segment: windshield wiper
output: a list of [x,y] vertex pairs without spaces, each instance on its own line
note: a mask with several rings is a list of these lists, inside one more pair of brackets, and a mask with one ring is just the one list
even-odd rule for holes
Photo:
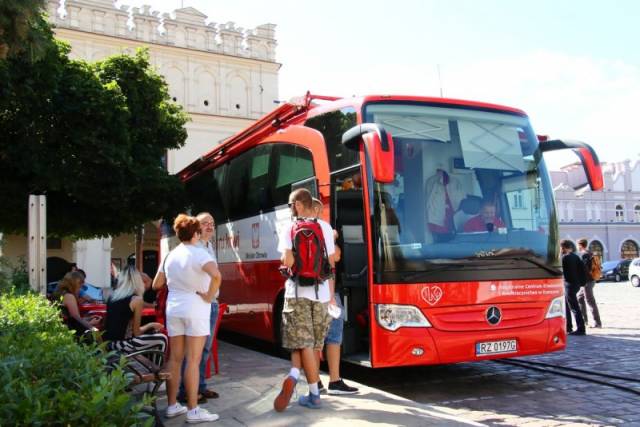
[[537,260],[533,258],[529,257],[513,257],[515,258],[511,258],[511,259],[519,261],[526,261],[539,267],[555,275],[561,275],[563,274],[561,270],[557,269]]
[[504,249],[499,251],[495,255],[491,255],[479,257],[471,257],[466,259],[475,260],[479,259],[496,260],[503,260],[526,261],[539,267],[554,275],[562,275],[562,271],[556,268],[552,267],[545,263],[537,260],[534,256],[532,251],[528,249],[516,248],[517,249]]
[[468,267],[475,266],[475,264],[450,263],[444,264],[439,264],[434,267],[427,270],[424,270],[407,274],[401,276],[404,281],[411,281],[429,274],[447,270],[460,269],[464,269]]

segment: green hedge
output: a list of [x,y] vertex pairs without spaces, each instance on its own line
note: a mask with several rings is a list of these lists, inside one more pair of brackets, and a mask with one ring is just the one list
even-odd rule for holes
[[58,309],[38,295],[9,293],[0,296],[0,425],[126,426],[152,423],[150,418],[141,418],[142,403],[134,400],[125,392],[126,380],[120,369],[108,375],[104,368],[104,352],[96,345],[77,345],[72,333],[61,322]]

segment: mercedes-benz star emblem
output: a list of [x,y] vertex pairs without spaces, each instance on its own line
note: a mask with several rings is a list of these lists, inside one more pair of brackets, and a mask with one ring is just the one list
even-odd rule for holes
[[490,306],[492,307],[489,307],[486,313],[486,317],[487,321],[490,325],[496,325],[500,322],[501,318],[501,312],[499,308],[495,306]]

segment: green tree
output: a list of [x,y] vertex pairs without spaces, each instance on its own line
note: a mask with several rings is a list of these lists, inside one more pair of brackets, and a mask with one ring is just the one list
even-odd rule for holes
[[45,0],[0,0],[0,60],[20,53],[25,52],[32,58],[36,58],[40,56],[46,48],[51,35],[50,28],[42,14],[42,10],[45,4]]
[[133,57],[119,55],[95,64],[68,59],[69,46],[50,38],[40,58],[35,60],[25,51],[0,61],[0,196],[0,231],[11,233],[26,231],[28,194],[47,194],[47,227],[50,234],[58,236],[88,237],[112,235],[130,231],[143,222],[164,216],[170,217],[184,207],[182,186],[177,177],[168,175],[161,162],[166,149],[182,147],[186,138],[184,126],[188,117],[170,100],[165,82],[151,69],[146,52],[139,52]]

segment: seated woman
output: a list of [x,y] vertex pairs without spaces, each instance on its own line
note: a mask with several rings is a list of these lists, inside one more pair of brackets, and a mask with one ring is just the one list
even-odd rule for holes
[[[127,354],[146,349],[155,349],[165,352],[167,345],[167,338],[164,334],[155,332],[163,327],[160,323],[152,322],[141,327],[142,310],[144,303],[142,296],[145,290],[141,274],[132,266],[127,266],[119,275],[117,288],[107,302],[107,310],[105,328],[103,340],[107,341],[107,350],[116,351]],[[128,327],[131,326],[132,337],[127,336]]]
[[82,317],[80,314],[79,303],[79,292],[81,287],[84,282],[84,276],[78,271],[67,272],[59,283],[54,294],[55,301],[62,297],[62,310],[65,317],[65,322],[69,328],[76,332],[76,336],[80,336],[87,330],[91,330],[96,331],[101,322],[101,318],[97,316]]

